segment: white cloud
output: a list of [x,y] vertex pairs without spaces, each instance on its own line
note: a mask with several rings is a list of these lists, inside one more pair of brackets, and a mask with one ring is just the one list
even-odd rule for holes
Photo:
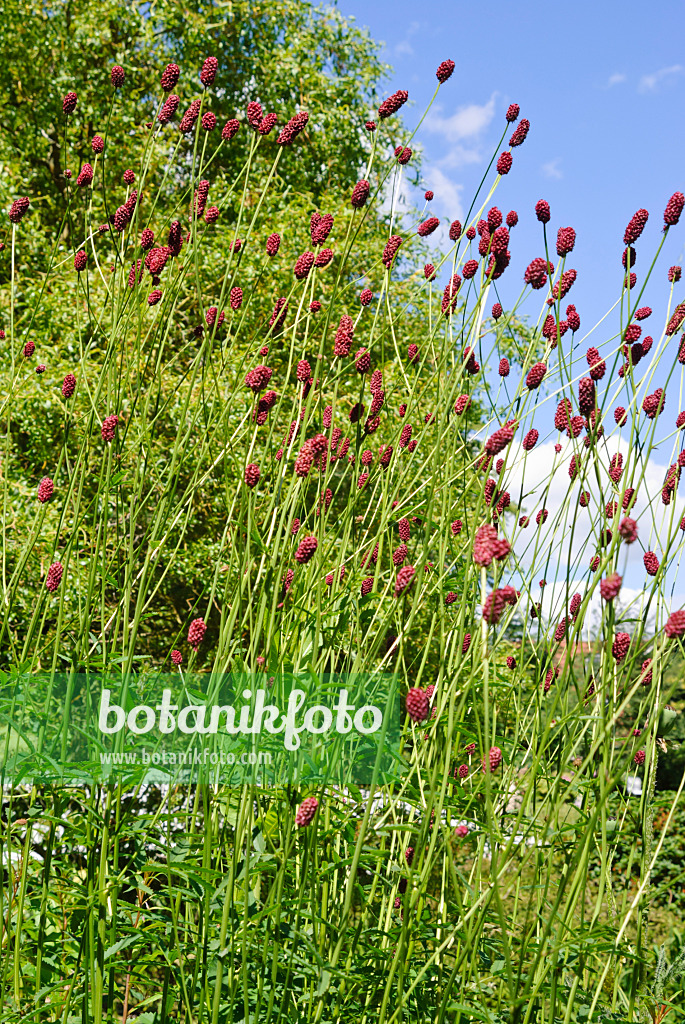
[[489,101],[483,105],[471,104],[460,108],[451,115],[447,117],[442,116],[442,107],[434,107],[428,116],[424,125],[426,130],[441,135],[448,141],[453,143],[480,135],[488,126],[494,117],[496,93],[493,93]]
[[653,73],[642,76],[638,86],[638,90],[643,93],[652,92],[656,91],[659,84],[665,79],[681,74],[685,69],[680,64],[662,68]]
[[[590,575],[588,571],[590,558],[599,550],[597,531],[591,528],[599,520],[598,489],[593,470],[586,483],[570,482],[568,470],[573,444],[565,438],[561,454],[554,453],[554,440],[538,444],[524,460],[520,441],[511,444],[500,486],[510,491],[512,503],[517,503],[523,486],[523,497],[520,512],[506,518],[503,531],[510,539],[515,532],[514,555],[519,566],[516,571],[512,557],[505,565],[514,573],[511,583],[518,587],[526,580],[531,587],[530,596],[534,602],[542,601],[542,619],[554,622],[566,613],[567,599],[576,592],[585,593]],[[662,623],[671,611],[685,606],[684,579],[681,564],[682,556],[670,550],[668,570],[658,599],[649,600],[651,579],[645,573],[642,552],[653,549],[659,559],[664,558],[661,543],[667,536],[671,507],[662,505],[660,495],[668,466],[649,458],[630,515],[638,522],[639,542],[622,546],[617,568],[624,581],[616,607],[618,619],[645,619],[648,634],[654,631],[657,619]],[[630,459],[628,441],[614,435],[609,441],[601,474],[604,502],[612,494],[607,471],[610,456],[620,451],[626,465]],[[583,636],[587,639],[601,617],[601,598],[597,592],[593,597],[584,620]],[[580,490],[590,490],[590,509],[579,507]],[[549,512],[546,522],[538,527],[534,518],[543,507]],[[517,527],[520,514],[528,515],[531,521],[526,529]],[[548,584],[541,589],[538,582],[544,577]],[[492,426],[482,436],[492,432]]]
[[473,104],[461,107],[449,116],[443,116],[441,107],[434,108],[426,119],[425,127],[429,132],[441,136],[443,142],[449,144],[439,163],[443,169],[452,169],[483,161],[483,155],[480,144],[481,137],[494,117],[496,93],[484,104]]
[[428,187],[436,194],[433,203],[434,207],[452,220],[464,218],[464,211],[461,200],[461,194],[463,190],[463,186],[452,181],[438,165],[428,165],[424,170],[424,178]]
[[395,45],[394,52],[396,56],[411,56],[414,54],[414,50],[409,40],[413,36],[420,30],[420,22],[414,21],[408,26],[405,38]]
[[547,178],[554,179],[559,179],[563,178],[563,174],[559,167],[560,159],[556,158],[542,165],[542,172]]
[[[553,579],[558,568],[560,577],[565,578],[568,567],[577,564],[582,573],[597,548],[597,537],[592,536],[590,525],[598,520],[597,484],[592,470],[586,483],[570,482],[568,470],[574,448],[571,440],[563,439],[561,453],[554,452],[555,441],[550,440],[537,445],[524,460],[520,441],[511,443],[503,485],[509,491],[513,502],[517,502],[523,487],[522,514],[530,516],[530,525],[524,530],[517,530],[516,551],[523,565],[544,568],[549,557],[549,567],[544,570]],[[622,559],[626,560],[621,572],[634,570],[638,576],[643,577],[642,556],[643,550],[653,549],[661,558],[659,537],[667,534],[666,523],[671,513],[670,507],[661,505],[660,496],[669,463],[660,464],[650,457],[647,461],[643,478],[637,490],[637,497],[630,514],[638,523],[640,542],[623,548]],[[602,487],[606,501],[612,490],[608,476],[609,458],[615,453],[622,453],[625,467],[630,461],[628,441],[615,434],[609,440],[601,471]],[[590,508],[581,508],[578,503],[581,490],[590,490]],[[545,526],[536,526],[535,515],[544,507],[549,511]],[[510,534],[514,525],[513,519],[507,519],[506,533]],[[569,506],[568,516],[563,513],[564,506]],[[571,539],[571,527],[575,520],[575,528]]]
[[627,80],[627,75],[620,73],[613,73],[609,78],[606,86],[610,88],[616,85],[621,84]]

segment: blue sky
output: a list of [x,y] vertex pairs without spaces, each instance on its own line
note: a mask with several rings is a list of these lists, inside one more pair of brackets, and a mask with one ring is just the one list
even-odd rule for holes
[[[637,208],[647,207],[651,217],[636,247],[639,289],[661,237],[664,205],[675,191],[685,191],[683,112],[685,108],[685,53],[682,46],[683,6],[670,0],[645,5],[634,0],[579,0],[574,5],[496,0],[488,4],[427,0],[339,0],[337,8],[385,44],[381,56],[394,68],[383,95],[405,87],[411,100],[403,111],[408,129],[413,129],[435,90],[435,67],[446,57],[456,61],[455,73],[445,85],[417,137],[423,149],[425,186],[436,192],[431,212],[444,218],[463,217],[504,126],[506,106],[515,101],[532,125],[526,142],[514,151],[514,165],[493,199],[503,212],[515,208],[521,218],[511,237],[512,264],[499,283],[505,309],[520,293],[524,268],[533,257],[544,255],[541,226],[533,214],[536,201],[544,197],[551,205],[552,253],[557,227],[571,225],[577,230],[577,244],[566,265],[576,267],[579,276],[568,298],[581,313],[581,339],[619,297],[624,272],[621,265],[624,229]],[[670,235],[640,304],[652,306],[655,314],[643,324],[643,334],[662,335],[669,298],[668,266],[685,263],[685,216]],[[661,433],[671,437],[649,460],[647,490],[658,496],[666,467],[674,456],[674,418],[685,405],[685,390],[678,396],[678,373],[669,385]],[[645,577],[641,553],[649,547],[659,552],[660,516],[669,509],[656,508],[656,516],[642,507],[639,544],[632,545],[624,582],[638,595]],[[605,356],[619,326],[617,312],[579,348],[595,344]],[[565,469],[556,477],[546,500],[551,520],[569,485]],[[549,469],[555,435],[527,466],[542,481]],[[669,573],[669,591],[675,579],[674,607],[685,603],[685,580]],[[537,294],[527,308],[536,321],[541,303]],[[649,391],[660,385],[664,363],[657,367]],[[685,299],[685,281],[675,288],[674,304]],[[611,441],[612,450],[627,451],[627,445]],[[678,338],[669,342],[668,363]]]
[[[496,205],[519,212],[520,224],[512,234],[512,266],[521,269],[541,248],[540,227],[534,216],[535,201],[544,197],[552,207],[552,227],[572,225],[578,233],[573,262],[580,274],[572,297],[586,323],[598,318],[614,300],[621,280],[622,233],[633,212],[645,206],[651,217],[638,249],[638,275],[660,238],[664,204],[675,190],[685,191],[685,143],[683,131],[685,100],[685,52],[682,47],[683,4],[662,0],[654,4],[600,0],[561,4],[496,0],[488,4],[427,0],[339,0],[338,8],[384,42],[383,58],[395,68],[386,90],[408,89],[412,106],[404,110],[406,123],[413,126],[429,101],[436,84],[435,67],[448,56],[457,66],[420,133],[427,185],[437,193],[432,212],[451,218],[464,212],[499,137],[508,103],[517,102],[532,125],[526,142],[516,150],[513,170],[497,192]],[[683,224],[669,238],[663,266],[682,262],[685,255]],[[644,300],[655,308],[669,295],[664,273],[658,277],[661,288],[650,286]],[[521,276],[517,271],[510,285],[513,297]]]

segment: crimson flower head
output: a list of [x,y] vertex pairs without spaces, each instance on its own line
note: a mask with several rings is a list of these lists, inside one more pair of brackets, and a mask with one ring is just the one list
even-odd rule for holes
[[666,335],[672,335],[679,329],[685,319],[685,302],[678,305],[669,321],[665,330]]
[[62,396],[67,399],[73,395],[76,388],[76,377],[71,372],[64,377],[62,388]]
[[461,224],[459,220],[456,220],[451,223],[448,234],[451,241],[457,241],[461,234],[462,228]]
[[571,304],[569,304],[566,311],[568,328],[574,333],[579,330],[581,321],[575,306]]
[[308,122],[309,116],[306,111],[301,111],[288,121],[278,136],[277,141],[277,145],[290,145],[306,126]]
[[610,601],[617,597],[622,584],[622,577],[616,572],[601,580],[600,585],[600,594],[603,600]]
[[503,217],[501,212],[498,207],[494,206],[487,212],[487,224],[490,231],[493,232],[502,225]]
[[308,381],[311,375],[311,365],[307,360],[303,359],[298,362],[296,373],[297,381],[304,382]]
[[680,610],[671,614],[664,628],[667,636],[672,639],[682,637],[685,633],[685,610]]
[[380,391],[384,396],[384,392],[382,392],[382,387],[383,381],[382,370],[376,369],[372,374],[370,380],[370,389],[373,395]]
[[268,238],[266,244],[266,249],[268,257],[272,257],[276,255],[279,249],[281,241],[281,236],[277,233],[273,233]]
[[[405,705],[407,713],[412,720],[416,722],[424,721],[429,717],[430,709],[430,702],[429,697],[426,691],[417,687],[409,688],[405,701]],[[407,863],[412,863],[409,859]]]
[[312,214],[310,221],[310,233],[313,245],[319,245],[324,243],[333,227],[334,219],[330,213],[324,215],[317,212]]
[[375,122],[371,120],[370,120],[366,122],[365,123],[365,128],[367,131],[372,132],[376,131],[377,126]]
[[46,503],[52,498],[54,490],[54,484],[52,479],[46,476],[42,478],[39,484],[37,495],[38,501],[42,504]]
[[189,626],[188,635],[188,643],[196,652],[203,640],[206,632],[206,624],[203,618],[200,617],[193,620]]
[[408,147],[397,146],[395,150],[395,156],[397,157],[399,165],[406,165],[411,158],[412,154],[412,150]]
[[624,660],[628,652],[630,645],[630,635],[624,632],[618,632],[615,636],[612,646],[612,653],[617,662],[620,662]]
[[539,257],[532,260],[525,271],[524,278],[525,283],[529,283],[534,290],[538,290],[542,288],[546,285],[548,277],[548,262],[544,259]]
[[489,594],[484,602],[482,612],[483,618],[489,625],[496,625],[499,621],[505,609],[507,603],[507,594],[502,590],[495,589]]
[[489,753],[487,762],[483,759],[482,763],[483,767],[483,771],[494,771],[502,765],[503,755],[501,749],[497,747],[491,747]]
[[189,107],[183,115],[179,124],[179,131],[183,134],[187,134],[191,131],[195,124],[199,115],[201,104],[201,100],[193,100]]
[[535,210],[537,218],[541,223],[545,224],[549,222],[551,215],[549,203],[544,200],[540,200],[536,203]]
[[434,195],[433,191],[429,190],[427,190],[424,194],[424,199],[427,201],[432,201],[434,197]]
[[491,316],[495,321],[501,318],[503,314],[503,309],[500,303],[496,303],[492,305]]
[[526,385],[530,391],[539,387],[547,371],[547,367],[545,363],[539,362],[532,366],[526,378]]
[[526,139],[530,126],[530,122],[526,119],[522,119],[517,126],[509,140],[509,146],[514,147],[521,145]]
[[101,154],[104,150],[104,140],[99,135],[95,135],[91,141],[91,145],[92,151],[96,154]]
[[63,576],[63,565],[59,562],[54,562],[49,568],[46,576],[45,583],[46,589],[51,593],[55,592],[59,587]]
[[494,432],[486,441],[485,446],[485,450],[488,454],[493,455],[497,454],[503,450],[510,443],[514,435],[513,428],[505,426]]
[[30,339],[24,346],[23,353],[25,358],[30,358],[34,354],[35,350],[35,343]]
[[636,212],[630,221],[625,231],[623,240],[625,245],[631,245],[639,238],[643,231],[649,216],[648,211],[643,208]]
[[506,118],[507,122],[512,123],[518,119],[520,111],[520,106],[517,104],[511,104],[508,108],[506,114]]
[[298,257],[293,271],[295,276],[298,280],[302,280],[306,278],[314,265],[315,257],[314,252],[306,251]]
[[668,280],[672,283],[680,281],[682,273],[682,267],[676,265],[669,268],[668,275]]
[[63,112],[67,115],[72,114],[76,107],[78,99],[76,92],[71,91],[66,93],[63,99]]
[[264,365],[260,364],[252,370],[248,371],[245,377],[245,385],[255,392],[258,392],[266,388],[270,381],[273,371]]
[[679,220],[685,205],[685,195],[681,192],[677,192],[672,195],[667,204],[664,213],[664,228],[677,224]]
[[370,184],[367,180],[362,179],[355,185],[352,191],[350,201],[352,207],[358,209],[363,207],[368,199],[370,192]]
[[369,305],[373,298],[373,292],[368,288],[364,288],[360,294],[359,299],[361,305],[365,307]]
[[450,59],[441,62],[436,71],[436,77],[441,84],[448,80],[451,76],[455,67],[455,62]]
[[382,257],[382,261],[386,269],[390,267],[394,259],[396,254],[402,243],[403,239],[397,235],[391,235],[385,246]]
[[79,273],[85,269],[87,262],[87,253],[83,250],[81,250],[75,254],[74,259],[74,269]]
[[654,419],[657,415],[663,411],[665,399],[663,389],[657,389],[654,393],[646,396],[642,403],[642,407],[649,419]]
[[135,180],[135,174],[131,168],[124,170],[123,176],[123,180],[125,184],[130,185],[134,184]]
[[497,162],[496,168],[499,175],[507,175],[513,165],[513,157],[509,151],[503,151],[500,155]]
[[362,348],[355,354],[355,363],[357,372],[363,375],[367,373],[370,368],[370,354],[366,349]]
[[560,257],[564,257],[573,250],[576,238],[576,231],[571,227],[565,227],[558,230],[556,247],[557,253]]
[[214,57],[208,57],[203,63],[200,75],[200,79],[203,85],[206,87],[212,84],[215,78],[218,67],[218,60]]
[[92,183],[94,174],[92,166],[88,163],[84,163],[77,178],[76,183],[77,187],[88,187]]
[[216,126],[217,122],[216,116],[211,111],[207,111],[202,115],[201,123],[203,130],[207,132],[213,131]]
[[117,414],[112,414],[103,420],[101,428],[101,436],[104,441],[110,444],[114,438],[118,426],[119,418]]
[[209,182],[205,177],[198,183],[198,187],[195,196],[195,207],[200,218],[203,215],[209,194]]
[[230,141],[238,131],[240,127],[240,122],[236,119],[229,119],[224,126],[222,130],[222,141]]
[[398,90],[384,101],[380,106],[378,110],[379,116],[382,121],[398,111],[408,98],[408,92],[405,90]]
[[245,482],[249,488],[254,488],[258,482],[260,477],[260,468],[255,464],[248,464],[245,469]]
[[431,217],[421,223],[417,229],[417,234],[422,237],[425,237],[435,231],[439,225],[440,221],[437,217]]
[[125,78],[125,73],[123,68],[118,65],[114,65],[111,70],[111,82],[113,87],[117,89],[123,86]]
[[328,266],[334,257],[334,253],[332,249],[328,248],[322,248],[316,255],[314,261],[314,266],[320,268]]
[[170,93],[178,81],[180,73],[180,69],[177,64],[172,63],[167,65],[161,77],[161,86],[163,91]]
[[318,540],[314,535],[310,535],[304,537],[300,543],[294,556],[296,561],[301,564],[305,564],[311,560],[317,549],[318,545]]
[[414,566],[409,565],[400,569],[396,578],[394,591],[395,597],[399,597],[404,593],[410,589],[413,584],[416,572]]
[[171,660],[173,664],[177,667],[181,665],[183,661],[183,657],[181,652],[175,649],[171,653]]
[[15,224],[20,222],[28,209],[30,202],[29,197],[21,197],[21,198],[14,200],[10,208],[9,215],[10,221]]
[[260,103],[256,101],[250,101],[247,106],[246,113],[247,120],[251,127],[257,130],[263,118],[263,111]]
[[319,805],[319,800],[315,797],[310,797],[303,800],[296,813],[295,818],[295,823],[297,827],[308,827],[314,819]]
[[166,99],[157,117],[159,123],[165,125],[169,123],[173,117],[180,102],[180,96],[171,93]]

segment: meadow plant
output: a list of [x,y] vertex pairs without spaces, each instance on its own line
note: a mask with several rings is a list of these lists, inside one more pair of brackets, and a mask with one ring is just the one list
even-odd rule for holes
[[[554,223],[548,202],[504,216],[494,199],[515,180],[516,154],[532,127],[513,103],[503,116],[502,136],[464,222],[397,214],[396,199],[414,138],[397,116],[409,96],[401,89],[381,102],[359,147],[359,180],[342,202],[303,212],[290,235],[271,216],[281,166],[319,131],[305,109],[278,118],[254,99],[221,127],[210,107],[224,70],[211,54],[197,70],[170,63],[162,71],[133,167],[113,180],[107,162],[118,143],[117,103],[128,83],[122,66],[111,68],[111,107],[84,161],[68,143],[80,109],[73,89],[63,99],[68,234],[56,231],[47,269],[30,304],[24,300],[22,245],[35,208],[29,196],[13,199],[7,224],[2,407],[2,744],[10,751],[20,696],[31,746],[40,754],[48,721],[68,721],[80,673],[107,673],[140,680],[163,669],[189,681],[240,670],[271,684],[280,673],[391,674],[402,690],[402,772],[393,783],[340,787],[182,785],[171,779],[65,787],[7,782],[0,845],[0,1017],[3,1021],[280,1022],[560,1022],[661,1020],[678,990],[662,959],[653,985],[652,876],[683,782],[657,841],[652,812],[658,758],[668,758],[666,665],[683,650],[685,610],[670,607],[666,577],[682,552],[685,519],[677,502],[683,420],[675,401],[685,365],[680,267],[662,268],[657,257],[684,210],[681,192],[666,200],[657,253],[638,281],[634,269],[649,212],[638,209],[617,242],[615,304],[582,336],[581,272],[570,266],[577,233]],[[207,515],[217,523],[202,581],[186,577],[187,551]],[[214,186],[216,154],[242,137],[247,157],[230,186]],[[43,313],[53,291],[69,303],[71,334],[48,344]],[[540,224],[536,251],[516,253],[515,228],[523,216]],[[631,607],[619,600],[629,566],[643,566],[642,589]],[[649,460],[657,440],[672,463],[655,489]],[[384,204],[382,243],[368,248],[368,218]],[[26,458],[25,432],[41,433],[41,459]],[[183,590],[182,614],[165,606],[168,583]],[[448,88],[454,62],[437,67],[437,90]],[[612,871],[618,841],[628,861],[625,876]],[[654,311],[643,304],[643,289],[654,279]],[[426,261],[429,235],[442,241]]]

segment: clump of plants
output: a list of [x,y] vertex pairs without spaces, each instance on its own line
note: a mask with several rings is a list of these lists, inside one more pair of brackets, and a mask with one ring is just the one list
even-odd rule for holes
[[[617,303],[584,337],[573,227],[553,227],[549,203],[538,201],[539,248],[516,259],[517,212],[496,206],[531,126],[511,104],[487,175],[464,221],[442,226],[427,204],[411,221],[393,206],[401,177],[411,168],[413,136],[398,120],[409,94],[401,89],[381,102],[358,142],[359,177],[354,187],[311,210],[305,195],[288,230],[278,223],[281,171],[298,147],[321,144],[321,130],[305,108],[279,116],[254,97],[222,124],[212,110],[223,69],[210,55],[190,91],[174,62],[165,67],[130,169],[112,177],[108,162],[118,146],[117,102],[128,73],[112,67],[110,112],[81,160],[68,146],[80,113],[77,90],[63,96],[66,210],[39,283],[26,280],[22,250],[36,202],[18,195],[9,208],[3,392],[2,740],[6,758],[20,740],[39,756],[58,757],[50,731],[78,711],[80,676],[117,678],[142,694],[162,670],[192,690],[229,673],[248,673],[266,687],[287,679],[388,675],[403,694],[401,756],[396,777],[368,784],[186,785],[172,774],[157,784],[141,774],[69,788],[14,778],[5,790],[0,898],[0,1019],[186,1022],[508,1021],[662,1020],[679,990],[678,971],[653,973],[650,889],[683,783],[653,830],[655,778],[675,715],[665,673],[685,634],[685,610],[670,607],[666,576],[682,552],[685,517],[676,509],[685,411],[675,411],[676,378],[685,359],[680,267],[662,268],[657,257],[685,204],[679,191],[666,202],[657,255],[639,281],[635,266],[649,213],[636,211],[617,249]],[[212,170],[238,139],[248,140],[234,180],[216,185]],[[662,482],[653,494],[647,462],[657,441],[673,451]],[[637,602],[621,604],[626,566],[637,559],[646,574]],[[437,67],[437,90],[448,87],[454,62]],[[656,312],[642,302],[648,281],[660,298]],[[428,259],[430,239],[443,226],[447,237]],[[630,886],[612,871],[618,851]]]

